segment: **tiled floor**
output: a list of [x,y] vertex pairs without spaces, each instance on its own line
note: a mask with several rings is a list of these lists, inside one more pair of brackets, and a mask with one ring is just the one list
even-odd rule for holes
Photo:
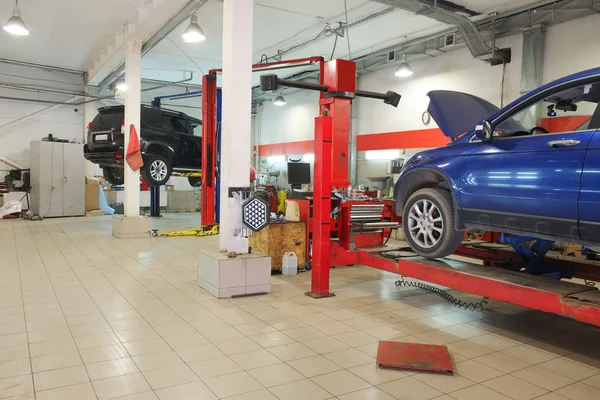
[[[218,301],[195,285],[197,249],[216,245],[217,238],[168,238],[133,240],[112,239],[110,217],[85,219],[49,219],[42,222],[0,221],[0,399],[39,400],[157,400],[218,399],[253,400],[324,400],[334,398],[345,400],[452,400],[562,400],[600,400],[600,330],[565,319],[493,301],[481,313],[456,309],[435,295],[394,286],[396,276],[365,267],[336,268],[332,272],[332,287],[338,296],[318,301],[304,296],[309,287],[309,272],[290,277],[274,276],[271,295]],[[379,339],[396,339],[405,341],[448,345],[458,374],[447,376],[378,369],[374,360]],[[166,216],[154,224],[161,229],[187,228],[198,224],[196,215]],[[456,293],[462,299],[477,299],[464,293]]]

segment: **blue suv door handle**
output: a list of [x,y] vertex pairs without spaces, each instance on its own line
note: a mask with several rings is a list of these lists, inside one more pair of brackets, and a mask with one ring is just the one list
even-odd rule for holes
[[579,144],[580,144],[580,140],[575,140],[572,139],[568,140],[556,140],[547,142],[548,147],[556,148],[572,146]]

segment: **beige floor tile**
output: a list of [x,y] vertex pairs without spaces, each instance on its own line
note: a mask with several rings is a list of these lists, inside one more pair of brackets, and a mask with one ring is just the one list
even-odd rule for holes
[[326,336],[326,334],[312,327],[302,327],[283,331],[283,333],[295,340],[300,341],[304,341],[319,338]]
[[29,346],[25,345],[16,346],[0,348],[0,362],[9,361],[24,358],[29,358]]
[[[29,332],[33,332],[37,331],[55,329],[64,328],[68,326],[66,321],[64,317],[60,318],[57,318],[45,320],[33,321],[28,321],[27,324],[26,329]],[[9,332],[5,330],[7,329],[2,329],[2,334],[20,333],[26,330],[20,330],[15,332]]]
[[349,368],[361,365],[372,362],[375,362],[375,359],[355,349],[348,349],[339,351],[326,354],[323,356],[344,368]]
[[130,342],[122,344],[131,356],[135,356],[139,355],[152,353],[166,351],[170,350],[170,348],[166,342],[161,338],[152,339]]
[[233,327],[224,327],[226,328],[221,328],[203,331],[200,332],[205,338],[214,343],[221,341],[230,340],[244,337],[244,335]]
[[481,383],[485,386],[511,398],[519,400],[527,400],[536,398],[549,392],[547,390],[510,375],[506,375]]
[[235,314],[223,316],[220,318],[222,319],[230,325],[233,326],[242,325],[252,323],[260,322],[257,318],[248,313],[245,313],[241,314]]
[[463,339],[451,334],[443,332],[439,330],[433,330],[415,334],[413,335],[416,337],[422,339],[430,343],[438,345],[446,345],[463,340]]
[[303,358],[297,360],[289,361],[287,364],[308,378],[329,373],[337,371],[341,369],[341,367],[324,357],[319,355]]
[[292,343],[288,344],[274,347],[269,347],[267,350],[280,359],[286,362],[312,356],[317,355],[314,351],[303,345],[299,343]]
[[120,358],[117,359],[88,364],[85,366],[89,376],[92,381],[130,374],[139,372],[138,368],[131,358]]
[[323,314],[335,320],[341,321],[353,318],[357,318],[361,315],[353,311],[345,309],[341,309],[343,310],[335,310],[324,312]]
[[227,400],[278,400],[271,392],[266,389],[262,389],[255,391],[249,392],[228,398]]
[[168,343],[171,348],[175,349],[192,346],[207,344],[211,343],[200,334],[194,331],[193,333],[189,333],[177,335],[167,336],[163,339]]
[[363,330],[363,332],[380,340],[390,340],[394,339],[403,340],[400,338],[407,335],[406,333],[392,326],[388,325],[384,325],[377,327]]
[[72,337],[71,332],[67,326],[62,328],[50,329],[45,330],[41,330],[33,332],[29,332],[27,337],[30,344],[63,339],[67,339]]
[[138,312],[134,310],[123,310],[119,311],[107,312],[102,313],[106,320],[110,322],[112,321],[116,321],[129,319],[140,318],[140,316]]
[[527,345],[521,345],[513,347],[500,351],[503,353],[531,364],[537,364],[545,362],[550,360],[556,358],[556,356],[552,354],[539,350]]
[[598,389],[580,382],[573,384],[558,390],[555,392],[571,400],[589,400],[596,399],[600,398],[600,389]]
[[96,400],[97,398],[92,386],[89,382],[66,386],[48,390],[36,392],[36,400],[65,400],[69,399],[78,400]]
[[155,369],[162,368],[179,365],[184,363],[182,359],[172,350],[168,350],[168,351],[144,354],[142,355],[132,356],[132,358],[135,363],[141,371],[147,371]]
[[17,359],[15,360],[0,362],[0,379],[18,376],[23,375],[27,375],[31,374],[31,365],[29,359]]
[[321,354],[347,349],[349,346],[333,337],[324,337],[316,339],[301,341],[307,347],[319,354]]
[[503,338],[495,334],[487,334],[468,339],[472,342],[491,349],[497,351],[501,351],[515,346],[520,345],[520,343],[512,340]]
[[[336,320],[330,317],[329,317],[322,313],[316,313],[308,307],[306,309],[312,312],[309,314],[304,314],[295,316],[293,317],[307,325],[313,327],[323,324],[330,323]],[[281,310],[285,312],[285,310]]]
[[234,327],[243,334],[247,336],[251,336],[256,335],[269,333],[273,332],[277,332],[277,330],[265,322],[260,321],[258,322],[238,325]]
[[[364,316],[361,317],[353,318],[342,321],[344,322],[342,323],[356,330],[361,330],[374,328],[383,325],[383,322]],[[396,315],[393,316],[399,319],[401,318]],[[376,315],[381,315],[380,313]]]
[[113,345],[97,347],[81,350],[79,352],[84,363],[88,364],[98,362],[128,357],[129,355],[123,345],[119,344],[117,345]]
[[145,328],[149,328],[151,327],[145,319],[141,318],[134,318],[130,319],[125,319],[113,321],[109,322],[109,324],[114,331],[117,332],[128,330],[138,329]]
[[287,317],[287,314],[284,313],[278,310],[268,310],[264,311],[254,312],[251,314],[258,319],[266,322],[283,318]]
[[175,313],[167,313],[169,314],[164,314],[146,317],[145,319],[150,325],[154,327],[162,325],[171,325],[181,323],[183,322],[182,318]]
[[85,336],[75,338],[75,342],[79,350],[86,349],[96,347],[119,344],[119,340],[114,333],[105,333],[97,335]]
[[98,323],[106,322],[104,316],[100,313],[95,313],[91,314],[87,314],[67,316],[66,317],[67,322],[69,326],[74,326],[91,324]]
[[292,317],[286,317],[273,320],[269,320],[267,323],[276,329],[281,331],[283,330],[287,330],[305,326],[307,326],[306,324]]
[[412,335],[432,330],[433,328],[427,325],[420,323],[416,321],[403,321],[399,323],[388,325],[408,334]]
[[160,400],[216,400],[217,398],[207,386],[202,382],[198,381],[156,390],[156,394]]
[[354,331],[347,333],[336,335],[336,339],[352,347],[362,346],[380,341],[377,338],[360,331]]
[[181,335],[185,334],[198,333],[192,326],[185,322],[180,323],[156,326],[153,327],[160,336],[165,337],[176,335]]
[[31,365],[34,373],[80,365],[82,364],[82,360],[78,351],[71,351],[69,352],[51,354],[43,356],[33,357],[31,359]]
[[281,332],[272,332],[268,333],[250,336],[252,340],[261,346],[265,348],[275,347],[288,344],[295,343],[296,341],[288,336]]
[[72,385],[89,381],[88,374],[83,366],[74,366],[76,367],[71,367],[53,370],[33,374],[35,389],[38,391],[46,390],[64,386]]
[[568,398],[552,392],[545,395],[539,397],[534,400],[568,400]]
[[215,342],[214,345],[226,355],[231,355],[260,349],[260,346],[250,339],[245,337],[241,337],[239,338],[233,339]]
[[176,349],[175,351],[186,363],[190,363],[203,360],[220,357],[224,356],[224,353],[220,351],[217,347],[212,344],[205,344],[196,346],[186,347]]
[[183,365],[174,366],[146,371],[142,373],[152,388],[155,390],[171,386],[179,385],[200,380],[197,376],[187,365],[183,364]]
[[458,354],[467,358],[473,358],[489,354],[495,351],[486,347],[475,344],[467,340],[462,340],[456,342],[450,343],[446,345],[451,354]]
[[124,343],[158,338],[161,336],[151,327],[145,327],[147,328],[142,328],[127,330],[116,332],[116,336],[120,339],[119,340]]
[[71,326],[70,329],[74,338],[84,336],[97,335],[107,333],[112,333],[113,331],[111,327],[109,326],[107,322],[98,323],[83,325]]
[[[339,400],[394,400],[395,398],[378,388],[373,387],[361,390],[344,395],[338,397]],[[437,400],[441,398],[435,399]]]
[[451,395],[454,399],[459,400],[510,400],[510,398],[495,391],[484,386],[480,385],[476,385],[454,392]]
[[454,364],[455,371],[460,375],[474,382],[478,383],[492,379],[501,376],[505,374],[505,372],[500,371],[489,366],[478,362],[473,360],[466,360]]
[[478,362],[507,373],[511,373],[521,369],[528,368],[530,364],[499,352],[495,352],[497,353],[492,353],[479,357],[473,359]]
[[205,379],[204,382],[219,398],[224,398],[262,389],[262,385],[259,383],[246,372],[237,372],[237,373]]
[[92,382],[92,384],[99,400],[107,400],[139,393],[150,391],[151,389],[143,375],[139,373],[134,373],[136,374],[125,375]]
[[323,400],[331,398],[332,395],[313,382],[307,379],[306,379],[272,387],[269,389],[279,400],[303,400],[307,399],[316,400]]
[[342,322],[337,321],[329,323],[319,324],[313,327],[323,332],[328,335],[333,336],[344,333],[352,332],[356,329]]
[[152,391],[148,391],[148,392],[139,393],[126,396],[122,397],[119,397],[118,400],[159,400],[159,399],[156,394]]
[[327,391],[335,396],[341,395],[367,388],[371,386],[371,384],[346,370],[342,370],[340,371],[334,372],[327,374],[314,377],[310,379],[316,383]]
[[378,388],[391,395],[397,398],[405,400],[428,400],[442,395],[443,393],[411,377],[406,377],[406,378],[395,380],[378,386]]
[[571,379],[548,370],[536,366],[532,366],[515,372],[511,374],[516,377],[530,383],[549,390],[553,391],[571,384],[575,383],[575,381]]
[[387,382],[406,377],[406,374],[400,371],[395,369],[391,369],[381,368],[375,363],[370,363],[362,365],[356,367],[350,368],[349,371],[366,381],[373,385],[379,385]]
[[25,397],[30,394],[34,394],[34,388],[33,384],[32,375],[22,375],[20,376],[0,379],[0,393],[4,399],[5,398],[13,397],[18,400],[22,397]]
[[288,365],[284,363],[280,363],[249,370],[247,372],[261,384],[265,387],[270,387],[304,379],[304,376]]
[[282,361],[264,349],[260,349],[258,350],[252,351],[235,354],[230,356],[230,358],[245,370],[262,367],[269,365],[276,364]]
[[223,357],[213,358],[197,362],[189,363],[189,367],[195,372],[197,376],[204,380],[210,378],[242,371],[242,368],[229,358],[230,357]]
[[539,367],[549,370],[558,374],[577,381],[585,379],[598,374],[598,371],[596,370],[568,360],[563,358],[558,358],[542,363],[538,364]]
[[594,387],[598,389],[600,389],[600,374],[593,376],[582,381],[582,382],[586,384]]
[[54,340],[36,343],[32,343],[29,347],[32,358],[33,357],[45,355],[65,352],[70,351],[77,350],[74,340],[71,338],[66,339]]
[[[215,316],[215,317],[198,320],[189,322],[191,326],[201,333],[203,333],[210,330],[210,331],[218,329],[228,328],[231,326],[221,319]],[[203,334],[203,336],[207,336]]]

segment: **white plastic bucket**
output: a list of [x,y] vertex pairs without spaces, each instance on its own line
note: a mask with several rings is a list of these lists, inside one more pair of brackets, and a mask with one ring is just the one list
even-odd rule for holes
[[294,252],[286,252],[282,258],[282,271],[283,275],[296,275],[298,271],[297,265],[298,259]]

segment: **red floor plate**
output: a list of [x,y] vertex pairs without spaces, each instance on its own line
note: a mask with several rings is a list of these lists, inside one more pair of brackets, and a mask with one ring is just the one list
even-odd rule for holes
[[380,341],[378,348],[377,362],[380,367],[415,370],[422,371],[439,372],[449,374],[453,374],[453,367],[451,359],[446,346],[432,345],[385,341]]

